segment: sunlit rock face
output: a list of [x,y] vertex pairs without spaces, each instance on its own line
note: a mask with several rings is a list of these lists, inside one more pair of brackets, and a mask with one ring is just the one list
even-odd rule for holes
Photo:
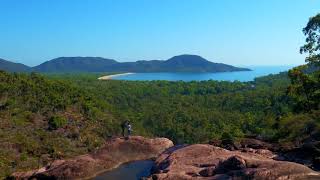
[[95,152],[75,157],[75,158],[64,160],[57,160],[53,162],[45,167],[35,170],[27,172],[17,172],[12,175],[13,178],[18,179],[28,179],[32,178],[39,179],[43,178],[62,179],[80,179],[93,177],[100,173],[114,168],[120,165],[120,164],[132,161],[139,160],[154,158],[156,157],[162,152],[173,145],[172,141],[168,139],[164,138],[155,138],[151,139],[138,136],[133,136],[128,139],[120,138],[112,138],[106,141],[104,146]]
[[169,149],[159,156],[156,161],[156,166],[153,170],[153,175],[148,179],[168,180],[191,179],[257,179],[320,179],[320,174],[303,165],[291,162],[283,161],[278,161],[271,159],[270,153],[256,153],[260,151],[256,151],[250,152],[232,151],[206,144],[194,144],[196,145],[182,146],[176,146]]

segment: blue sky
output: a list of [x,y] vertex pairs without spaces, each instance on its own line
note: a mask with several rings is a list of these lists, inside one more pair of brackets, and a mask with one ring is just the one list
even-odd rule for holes
[[185,54],[198,54],[212,61],[238,65],[294,65],[304,63],[304,56],[299,54],[299,48],[304,42],[304,37],[301,30],[307,22],[309,17],[317,14],[320,10],[320,0],[0,0],[0,58],[22,63],[33,66],[56,57],[65,56],[97,56],[115,59],[121,61],[131,61],[145,59],[167,59],[174,55]]

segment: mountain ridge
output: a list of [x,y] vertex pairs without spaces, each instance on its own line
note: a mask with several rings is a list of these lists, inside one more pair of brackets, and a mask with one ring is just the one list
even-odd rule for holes
[[36,71],[37,72],[72,72],[74,68],[75,69],[80,72],[103,71],[104,68],[112,64],[118,63],[118,62],[112,59],[108,59],[100,57],[57,57],[59,58],[52,59],[32,68],[32,70]]
[[28,71],[43,72],[52,72],[50,73],[59,72],[220,72],[243,71],[250,71],[250,69],[237,67],[230,65],[222,63],[218,63],[212,62],[202,57],[197,55],[184,54],[182,55],[174,56],[166,60],[140,60],[133,62],[119,62],[113,59],[104,58],[100,57],[60,57],[52,59],[34,67],[30,67],[26,66]]
[[17,63],[3,59],[0,58],[0,70],[4,70],[10,72],[27,72],[32,68],[21,63]]

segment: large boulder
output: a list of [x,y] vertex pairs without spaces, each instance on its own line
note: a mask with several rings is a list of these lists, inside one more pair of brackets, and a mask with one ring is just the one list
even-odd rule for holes
[[194,144],[196,145],[182,146],[174,146],[163,153],[156,159],[156,165],[153,170],[153,175],[148,179],[167,180],[192,179],[208,179],[212,180],[217,179],[300,179],[320,179],[320,174],[303,165],[291,162],[281,161],[277,161],[260,154],[253,152],[230,151],[221,148],[206,144]]
[[162,152],[173,145],[172,141],[168,139],[164,138],[158,138],[150,139],[139,136],[133,136],[129,139],[119,138],[112,138],[106,141],[105,145],[97,151],[90,154],[81,155],[71,159],[61,160],[57,160],[53,162],[45,167],[35,170],[27,172],[17,172],[12,175],[12,178],[17,179],[78,179],[88,178],[93,177],[103,172],[114,168],[120,165],[120,164],[132,161],[139,160],[154,158],[156,157]]

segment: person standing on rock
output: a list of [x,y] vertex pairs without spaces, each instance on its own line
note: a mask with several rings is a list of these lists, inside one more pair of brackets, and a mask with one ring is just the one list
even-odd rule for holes
[[122,132],[122,136],[125,137],[125,130],[127,127],[129,122],[128,121],[127,119],[126,121],[124,121],[121,125]]
[[128,120],[127,126],[128,134],[128,139],[131,134],[132,132],[132,126]]

